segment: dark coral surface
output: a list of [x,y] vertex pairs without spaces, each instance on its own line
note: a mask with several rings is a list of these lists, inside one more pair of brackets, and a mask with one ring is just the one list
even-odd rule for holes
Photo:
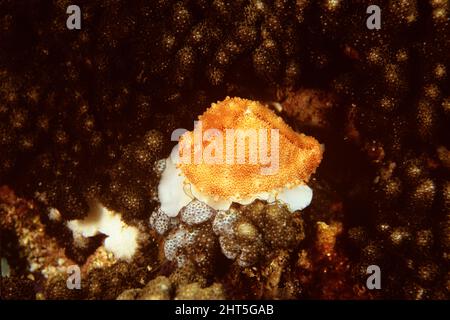
[[[77,1],[82,11],[82,30],[67,30],[66,25],[68,0],[27,1],[1,0],[0,5],[0,182],[2,186],[0,214],[1,256],[9,262],[11,277],[1,279],[1,298],[80,298],[113,299],[126,289],[139,288],[158,276],[169,276],[171,285],[196,291],[177,295],[203,297],[211,294],[191,282],[211,289],[213,297],[244,298],[367,298],[450,299],[450,53],[449,1],[378,1],[382,11],[382,30],[366,29],[366,9],[371,1],[235,0]],[[202,276],[192,270],[178,269],[160,255],[161,239],[148,227],[148,219],[157,206],[155,161],[167,157],[173,145],[169,136],[175,128],[192,128],[194,119],[211,104],[229,95],[282,104],[281,116],[295,129],[315,136],[326,146],[325,157],[311,185],[314,191],[313,204],[301,213],[304,239],[261,260],[255,269],[245,268],[225,258]],[[111,262],[98,251],[103,239],[91,238],[82,248],[75,246],[63,222],[86,216],[91,199],[98,199],[107,207],[123,214],[124,220],[148,235],[132,262]],[[83,265],[87,283],[80,292],[67,290],[64,278],[42,276],[46,264],[52,255]],[[366,291],[367,265],[379,264],[383,275],[382,290]],[[49,208],[58,208],[61,218],[60,223],[48,220]],[[29,270],[29,261],[38,261],[41,268]],[[175,295],[157,292],[151,286],[152,295],[167,297]],[[100,259],[100,268],[90,266]],[[270,236],[281,233],[277,228]],[[37,245],[30,249],[29,240]]]

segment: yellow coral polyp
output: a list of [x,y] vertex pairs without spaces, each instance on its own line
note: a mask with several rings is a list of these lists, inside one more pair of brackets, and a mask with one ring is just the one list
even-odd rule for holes
[[[203,193],[222,199],[237,198],[245,199],[263,192],[271,192],[309,182],[310,177],[319,165],[322,159],[322,147],[316,139],[294,131],[277,115],[261,103],[244,99],[227,97],[225,100],[212,105],[200,118],[203,132],[210,129],[216,129],[224,132],[228,129],[239,129],[244,130],[253,129],[258,130],[265,129],[268,133],[272,129],[278,129],[279,135],[279,145],[277,149],[279,156],[279,168],[272,174],[261,174],[262,169],[267,168],[267,164],[259,162],[249,163],[252,156],[251,151],[260,153],[260,145],[253,149],[249,147],[245,149],[245,163],[229,163],[209,164],[204,162],[198,163],[192,162],[178,164],[187,181]],[[193,159],[195,138],[193,132],[188,132],[180,139],[180,151],[187,149],[191,150]],[[236,141],[233,141],[234,149],[234,156],[238,153]],[[203,146],[207,147],[208,141],[203,141]],[[188,149],[186,143],[191,143]],[[225,135],[225,140],[229,137]],[[230,142],[226,141],[226,145]]]

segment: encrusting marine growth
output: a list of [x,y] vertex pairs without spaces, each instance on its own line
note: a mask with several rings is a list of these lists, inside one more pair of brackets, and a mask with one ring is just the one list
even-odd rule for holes
[[[310,204],[313,192],[306,184],[322,160],[323,148],[316,139],[295,132],[278,116],[261,103],[244,99],[227,97],[224,101],[214,104],[200,117],[193,132],[185,132],[160,171],[161,179],[158,188],[158,194],[161,205],[151,216],[150,225],[160,235],[164,236],[164,255],[167,260],[176,262],[178,267],[185,267],[190,263],[196,265],[198,270],[208,270],[213,264],[216,248],[220,247],[223,254],[228,258],[236,261],[240,267],[248,267],[255,264],[264,254],[297,245],[303,239],[302,221],[297,212]],[[245,138],[249,143],[246,149]],[[268,145],[270,139],[270,153]]]
[[158,193],[161,204],[161,210],[169,216],[176,216],[182,208],[192,200],[197,199],[217,210],[227,210],[233,202],[245,205],[258,199],[270,202],[279,201],[287,205],[290,211],[300,210],[309,205],[312,198],[312,191],[306,184],[322,160],[323,148],[316,139],[294,131],[277,115],[261,103],[244,99],[227,97],[225,100],[212,105],[199,119],[193,132],[187,132],[182,135],[178,145],[174,148],[170,157],[166,161],[166,165],[158,189]]

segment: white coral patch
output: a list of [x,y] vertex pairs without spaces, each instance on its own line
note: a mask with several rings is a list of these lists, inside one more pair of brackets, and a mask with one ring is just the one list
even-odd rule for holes
[[175,162],[178,156],[178,148],[175,147],[170,157],[166,159],[165,169],[162,174],[160,182],[158,186],[158,195],[161,205],[161,210],[170,217],[177,216],[179,211],[192,200],[184,190],[184,178],[180,169],[176,168]]
[[276,199],[283,203],[287,205],[289,210],[292,212],[297,210],[301,210],[308,206],[312,202],[313,190],[306,185],[299,185],[291,189],[285,189],[277,195]]
[[104,246],[107,251],[112,252],[117,259],[121,259],[128,260],[132,258],[138,246],[138,228],[131,226],[129,226],[123,222],[120,214],[109,210],[100,203],[98,202],[92,204],[88,216],[82,220],[72,220],[67,223],[68,228],[71,230],[75,239],[79,238],[80,236],[85,238],[94,236],[101,233],[107,236],[104,242]]

